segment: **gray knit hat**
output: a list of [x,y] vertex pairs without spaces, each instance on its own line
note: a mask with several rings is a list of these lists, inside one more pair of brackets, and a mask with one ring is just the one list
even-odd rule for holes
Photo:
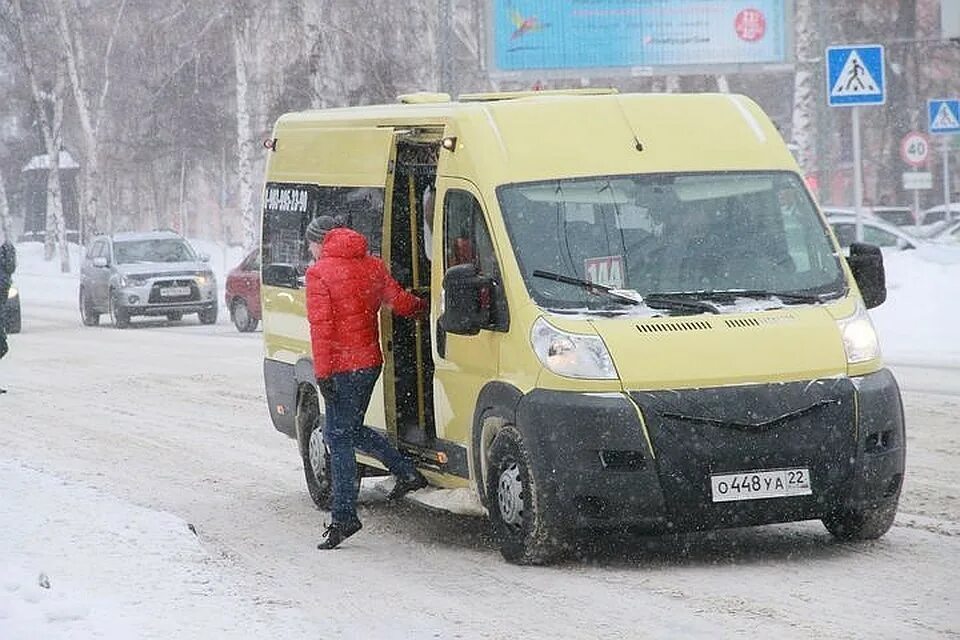
[[322,215],[311,220],[306,229],[305,236],[308,242],[321,242],[328,231],[339,226],[335,218],[330,216]]

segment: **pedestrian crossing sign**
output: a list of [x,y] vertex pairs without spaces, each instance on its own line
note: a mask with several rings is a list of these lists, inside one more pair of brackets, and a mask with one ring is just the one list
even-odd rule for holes
[[953,134],[960,133],[960,100],[956,99],[937,99],[928,101],[929,131],[932,134]]
[[885,103],[885,75],[884,54],[883,45],[856,45],[848,46],[829,47],[826,51],[828,105],[835,106],[877,105]]

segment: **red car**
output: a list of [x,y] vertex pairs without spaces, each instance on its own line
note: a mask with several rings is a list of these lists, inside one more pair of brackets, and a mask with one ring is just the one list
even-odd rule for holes
[[250,332],[256,329],[261,319],[260,290],[260,258],[259,249],[255,249],[244,258],[239,265],[228,273],[225,286],[225,302],[236,328],[241,332]]

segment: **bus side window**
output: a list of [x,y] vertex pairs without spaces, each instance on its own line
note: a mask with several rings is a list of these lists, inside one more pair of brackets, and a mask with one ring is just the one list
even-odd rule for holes
[[471,263],[477,267],[479,274],[491,278],[492,290],[487,293],[487,301],[491,306],[491,319],[489,328],[497,330],[506,330],[507,324],[506,299],[502,289],[502,280],[490,233],[479,202],[468,192],[457,190],[448,190],[445,196],[443,221],[444,229],[444,248],[445,270],[457,265]]
[[476,227],[476,221],[478,217],[483,228],[481,232],[486,233],[486,227],[478,204],[470,193],[452,190],[447,193],[445,201],[444,223],[445,229],[445,239],[444,244],[446,261],[445,268],[467,263],[474,263],[480,266],[474,249],[477,232]]

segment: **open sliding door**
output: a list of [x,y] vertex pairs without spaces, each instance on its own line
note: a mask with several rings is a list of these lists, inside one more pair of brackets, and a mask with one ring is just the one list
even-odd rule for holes
[[[292,120],[280,123],[269,160],[265,187],[262,238],[262,286],[261,297],[264,313],[264,335],[267,359],[296,366],[298,378],[312,376],[311,349],[308,322],[306,318],[303,275],[311,260],[304,234],[309,221],[319,215],[334,215],[366,237],[372,253],[380,254],[383,246],[386,194],[392,186],[393,146],[393,129],[374,127],[318,127],[316,121],[305,123]],[[377,383],[365,423],[386,431],[382,382]]]

